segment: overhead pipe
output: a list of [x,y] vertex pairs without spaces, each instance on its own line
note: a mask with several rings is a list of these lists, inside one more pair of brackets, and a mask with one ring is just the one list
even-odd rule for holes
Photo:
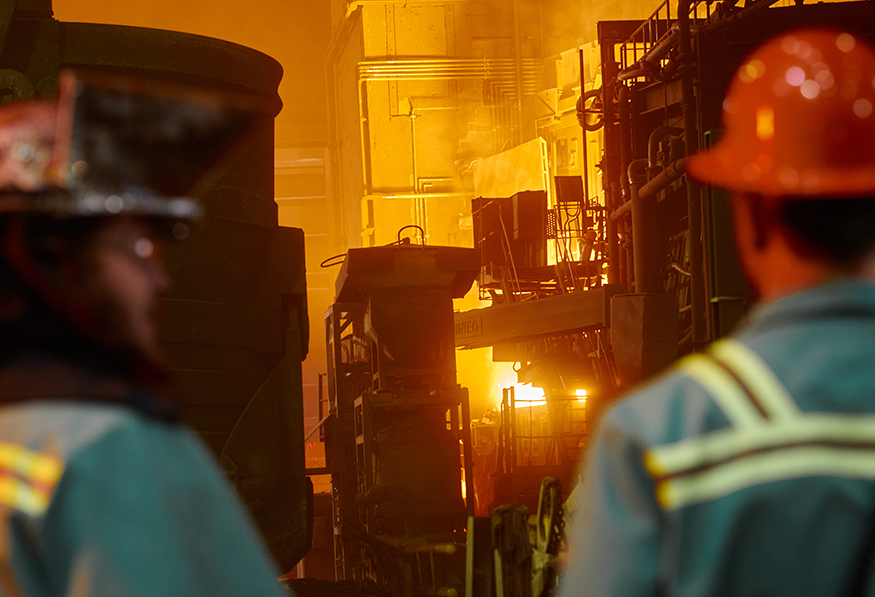
[[[711,31],[721,29],[733,25],[750,17],[758,13],[759,11],[767,9],[780,0],[758,0],[758,1],[740,11],[731,17],[702,25],[698,26],[692,25],[690,31],[697,34],[706,31]],[[680,31],[679,23],[672,24],[672,31]]]
[[[619,81],[624,81],[642,76],[650,76],[670,51],[679,41],[681,8],[679,4],[679,21],[673,24],[667,35],[645,54],[639,61],[620,72],[617,77]],[[733,25],[766,9],[778,2],[778,0],[760,0],[731,17],[700,26],[690,26],[689,31],[695,33],[720,29]],[[689,2],[687,8],[687,20],[689,15]]]
[[676,31],[672,30],[639,60],[619,73],[617,77],[619,81],[623,81],[652,74],[654,70],[658,68],[660,62],[678,42],[678,35]]
[[458,199],[470,199],[474,198],[474,194],[470,192],[439,192],[435,193],[408,193],[386,194],[374,194],[366,196],[368,198],[376,198],[390,200],[401,200],[424,199],[435,198]]
[[[369,67],[412,67],[431,68],[435,65],[462,66],[469,65],[478,66],[515,68],[515,59],[504,58],[395,58],[380,60],[365,60],[358,64]],[[540,65],[540,60],[528,58],[522,61],[524,65],[535,66]]]
[[624,203],[614,211],[610,213],[610,220],[615,221],[619,220],[627,215],[631,212],[632,203],[631,200]]
[[685,166],[688,158],[680,158],[662,170],[639,189],[639,193],[642,199],[649,199],[669,186],[668,185],[677,180],[685,174]]
[[623,70],[617,77],[618,81],[622,82],[651,74],[650,70],[644,68],[637,63]]
[[678,42],[678,33],[672,30],[668,35],[664,37],[642,57],[641,62],[646,65],[655,68]]
[[652,131],[648,139],[648,169],[653,173],[657,168],[657,162],[658,146],[659,142],[670,136],[676,137],[682,135],[684,131],[682,128],[667,126],[660,126]]
[[[359,63],[357,67],[359,81],[382,80],[485,80],[498,82],[498,86],[506,91],[519,92],[516,78],[517,68],[512,59],[455,59],[419,59],[364,61]],[[541,65],[537,60],[525,59],[522,65],[522,93],[534,93],[537,89],[537,83],[541,70]]]
[[[638,192],[641,199],[649,199],[653,196],[662,191],[670,184],[684,175],[687,158],[681,158],[671,164],[651,179],[641,186]],[[632,208],[631,200],[624,203],[610,214],[610,218],[617,221],[630,213]]]
[[361,6],[373,5],[377,6],[394,5],[410,6],[417,5],[443,4],[468,2],[471,0],[348,0],[346,11],[344,18],[350,18],[353,13]]

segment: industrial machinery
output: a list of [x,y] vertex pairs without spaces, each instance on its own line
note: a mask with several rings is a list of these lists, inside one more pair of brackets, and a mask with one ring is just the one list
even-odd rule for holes
[[336,281],[336,299],[325,315],[328,370],[328,398],[331,414],[325,424],[326,468],[332,475],[336,578],[373,583],[388,595],[460,595],[465,576],[465,524],[473,509],[470,495],[466,507],[461,488],[472,486],[470,420],[467,390],[456,383],[453,312],[452,300],[467,293],[480,267],[476,250],[468,248],[399,244],[349,250]]
[[[493,361],[514,364],[516,385],[506,388],[496,413],[479,407],[471,423],[473,475],[465,463],[467,510],[477,512],[466,525],[468,595],[545,595],[555,585],[555,563],[562,546],[562,492],[574,488],[589,436],[601,410],[625,389],[656,374],[675,359],[729,333],[740,322],[752,298],[735,258],[726,196],[684,178],[684,159],[719,135],[722,94],[745,54],[761,41],[787,28],[813,23],[851,28],[870,38],[875,37],[875,4],[866,1],[807,4],[801,0],[695,0],[663,1],[646,20],[598,21],[594,37],[558,35],[549,15],[568,10],[552,0],[384,2],[380,0],[334,0],[334,34],[328,54],[327,76],[332,107],[332,185],[340,215],[336,223],[349,244],[374,248],[350,250],[338,286],[338,300],[327,316],[330,398],[337,419],[324,435],[345,438],[334,458],[338,578],[351,578],[350,568],[399,591],[407,560],[414,593],[428,583],[409,547],[400,548],[404,518],[388,491],[371,493],[381,457],[355,453],[356,413],[371,421],[400,406],[394,389],[389,407],[380,402],[386,355],[373,349],[382,332],[369,320],[363,297],[346,304],[358,251],[403,252],[423,249],[391,245],[398,227],[415,223],[429,241],[475,247],[481,259],[475,274],[479,297],[492,305],[454,314],[455,346],[460,349],[491,348]],[[377,296],[396,312],[392,321],[405,321],[411,307],[404,289]],[[521,395],[531,385],[544,392],[536,399]],[[390,537],[394,551],[372,536]],[[529,530],[532,542],[513,541]],[[603,2],[589,7],[603,16]],[[409,326],[411,344],[420,332]]]
[[[767,37],[802,23],[834,24],[875,38],[875,4],[865,1],[807,5],[799,0],[683,0],[661,3],[647,20],[600,21],[593,39],[548,34],[546,14],[563,10],[558,0],[331,0],[335,30],[326,61],[332,116],[330,187],[337,205],[337,227],[349,247],[325,321],[329,412],[319,431],[326,443],[326,466],[318,472],[331,474],[335,576],[389,595],[548,595],[562,545],[562,498],[574,484],[597,413],[626,387],[646,379],[676,358],[728,333],[743,316],[750,295],[734,257],[725,196],[683,178],[684,159],[718,135],[723,90],[745,53]],[[252,511],[279,563],[287,569],[310,548],[309,486],[304,474],[300,363],[309,348],[301,230],[278,228],[273,191],[273,137],[270,116],[230,169],[200,197],[208,216],[203,231],[166,255],[177,285],[163,303],[167,317],[160,336],[180,385],[189,421],[211,446]],[[235,44],[175,32],[55,21],[49,0],[0,0],[0,101],[53,93],[59,68],[81,66],[229,89],[266,98],[280,109],[276,91],[282,72],[273,59]],[[517,385],[504,391],[498,412],[472,415],[467,392],[457,384],[454,349],[491,347],[493,360],[514,364]],[[488,307],[453,314],[452,300],[465,294],[474,282]],[[394,233],[408,223],[419,227],[423,245],[403,244]],[[540,399],[522,399],[526,385],[544,390]]]
[[122,73],[159,81],[174,81],[245,94],[271,105],[271,112],[262,116],[257,130],[216,179],[209,180],[197,198],[206,210],[205,222],[182,244],[167,247],[165,258],[175,286],[161,301],[164,318],[158,335],[181,394],[185,418],[213,450],[250,509],[279,565],[288,570],[306,553],[310,545],[309,484],[304,475],[301,364],[308,350],[307,308],[302,230],[278,227],[273,190],[273,118],[282,106],[276,91],[283,72],[278,62],[260,52],[221,40],[169,31],[112,25],[60,22],[52,18],[52,0],[1,0],[0,11],[0,101],[55,94],[59,69],[67,67]]
[[[785,29],[810,24],[849,28],[875,39],[875,8],[870,1],[776,7],[776,0],[758,0],[744,3],[681,0],[676,7],[664,1],[645,21],[606,21],[598,23],[598,43],[555,58],[567,68],[577,61],[579,84],[540,92],[554,103],[536,120],[540,138],[531,142],[539,150],[547,175],[536,188],[520,186],[503,195],[494,194],[491,183],[478,190],[478,178],[488,182],[512,160],[524,168],[526,159],[517,148],[483,160],[475,178],[474,239],[484,258],[479,287],[492,298],[493,306],[456,314],[457,347],[492,346],[494,359],[515,361],[519,381],[544,388],[544,409],[555,445],[573,446],[573,421],[566,424],[569,398],[581,390],[586,396],[583,419],[590,428],[602,407],[621,391],[654,375],[678,356],[700,349],[738,326],[752,298],[735,257],[727,196],[684,177],[684,159],[719,136],[723,92],[746,54],[759,43]],[[586,446],[586,427],[577,451],[556,451],[553,470],[531,468],[532,435],[518,416],[511,389],[503,404],[497,448],[504,458],[485,493],[496,496],[494,503],[524,503],[533,512],[540,481],[535,472],[554,475],[571,489]],[[502,571],[475,569],[473,584],[485,595],[484,575],[499,580]],[[543,574],[530,590],[548,590]],[[528,588],[515,587],[509,594],[528,595]],[[534,579],[538,566],[530,559]],[[478,542],[476,528],[469,541]]]

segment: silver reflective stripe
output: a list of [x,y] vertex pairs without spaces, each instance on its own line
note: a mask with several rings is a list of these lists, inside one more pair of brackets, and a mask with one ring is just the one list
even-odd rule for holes
[[796,403],[773,372],[757,354],[736,340],[728,339],[716,342],[710,349],[711,354],[731,368],[744,382],[770,416],[776,419],[783,419],[801,416],[801,414]]
[[744,428],[765,425],[766,421],[753,405],[747,395],[727,372],[710,358],[703,355],[693,355],[680,362],[679,369],[706,389],[733,425],[738,428]]
[[875,448],[853,448],[845,446],[796,446],[737,459],[693,475],[684,476],[662,482],[657,485],[657,498],[662,508],[670,510],[712,500],[755,485],[782,480],[816,476],[826,476],[873,480],[875,476]]
[[766,450],[772,450],[781,446],[809,443],[860,444],[875,444],[875,415],[857,415],[814,414],[802,416],[791,422],[773,424],[745,431],[730,428],[673,443],[655,447],[645,454],[645,463],[652,476],[659,477],[676,474],[735,458],[742,454]]
[[[783,385],[758,355],[737,341],[725,340],[714,344],[710,353],[730,370],[735,377],[709,357],[698,355],[682,362],[680,369],[704,387],[731,422],[732,427],[650,449],[644,454],[644,464],[655,482],[657,499],[664,509],[674,509],[715,499],[745,488],[768,482],[813,476],[832,476],[875,480],[875,415],[803,414]],[[754,406],[754,402],[762,406],[765,416]],[[744,390],[737,380],[744,384],[750,394]]]

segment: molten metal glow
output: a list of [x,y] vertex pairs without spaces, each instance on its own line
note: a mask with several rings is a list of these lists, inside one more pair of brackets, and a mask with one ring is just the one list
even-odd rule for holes
[[532,406],[546,404],[546,400],[543,388],[534,387],[529,384],[513,384],[514,389],[515,401],[517,405]]

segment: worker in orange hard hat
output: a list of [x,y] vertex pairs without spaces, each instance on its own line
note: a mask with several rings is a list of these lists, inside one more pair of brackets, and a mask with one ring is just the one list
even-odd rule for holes
[[559,595],[774,595],[870,595],[875,584],[875,288],[875,52],[864,39],[848,31],[808,28],[786,32],[756,49],[741,65],[730,85],[724,104],[724,136],[714,147],[690,158],[687,175],[731,191],[738,252],[746,274],[761,300],[742,330],[693,356],[622,401],[604,419],[587,461],[576,503],[571,565],[566,568]]
[[225,104],[222,96],[178,89],[166,95],[148,92],[150,84],[125,78],[82,78],[69,73],[62,76],[60,100],[32,100],[0,107],[0,532],[0,595],[42,596],[153,595],[158,596],[281,595],[273,564],[256,530],[203,443],[179,421],[179,408],[168,389],[156,335],[155,306],[169,282],[159,250],[162,243],[185,237],[202,210],[186,193],[254,117]]

